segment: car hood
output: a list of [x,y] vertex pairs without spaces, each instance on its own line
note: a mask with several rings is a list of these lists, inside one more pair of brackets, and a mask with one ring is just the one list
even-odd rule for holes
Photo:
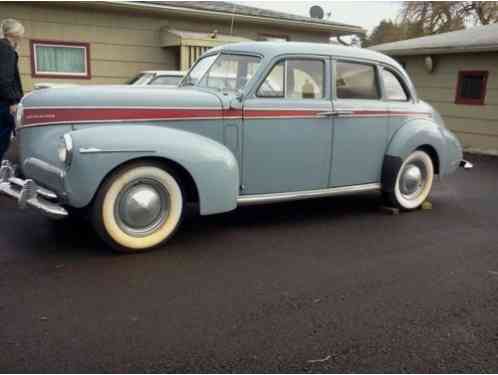
[[125,107],[129,106],[136,107],[142,107],[153,106],[157,107],[194,106],[212,106],[216,107],[220,106],[220,102],[214,93],[195,88],[169,88],[153,86],[143,86],[116,85],[112,86],[87,86],[51,88],[34,91],[25,97],[23,101],[23,107],[50,107],[54,106],[61,107],[80,107],[84,106],[101,107],[106,106]]
[[196,88],[177,88],[126,86],[85,86],[66,88],[59,88],[36,90],[24,97],[22,102],[23,112],[22,125],[29,126],[57,123],[88,123],[106,121],[120,121],[161,120],[167,118],[178,118],[219,116],[221,111],[221,101],[215,93]]

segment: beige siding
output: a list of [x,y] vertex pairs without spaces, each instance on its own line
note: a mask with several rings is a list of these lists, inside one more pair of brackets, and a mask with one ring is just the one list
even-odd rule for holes
[[[231,22],[215,22],[192,18],[164,17],[131,11],[113,11],[98,9],[89,4],[85,5],[73,3],[69,7],[44,3],[13,3],[0,2],[0,18],[18,18],[26,27],[26,37],[20,49],[20,66],[23,83],[27,91],[31,90],[34,83],[47,81],[65,83],[92,84],[114,84],[123,83],[142,70],[175,70],[179,68],[179,53],[173,48],[160,48],[160,30],[164,27],[202,32],[212,32],[217,29],[219,33],[230,33]],[[29,39],[42,39],[62,41],[90,43],[91,68],[92,80],[41,78],[32,78],[31,71]],[[291,29],[281,29],[271,26],[243,24],[235,21],[232,34],[255,40],[263,33],[288,35],[290,40],[303,41],[327,42],[329,37],[328,33],[304,32],[296,32]]]
[[[447,126],[457,134],[466,147],[476,148],[486,150],[498,150],[498,53],[482,52],[483,53],[438,55],[433,56],[436,62],[435,71],[429,75],[424,67],[424,56],[415,56],[399,57],[398,60],[404,63],[417,89],[419,96],[431,104],[442,114]],[[481,106],[455,104],[455,98],[458,79],[458,73],[462,70],[484,70],[489,72],[488,78],[485,105]]]

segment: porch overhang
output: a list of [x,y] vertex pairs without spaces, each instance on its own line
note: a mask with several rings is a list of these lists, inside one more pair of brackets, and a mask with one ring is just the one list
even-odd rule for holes
[[231,35],[217,33],[216,31],[211,33],[195,32],[165,28],[161,30],[160,39],[160,46],[166,48],[179,48],[180,52],[179,58],[180,62],[180,70],[188,70],[193,63],[205,52],[210,48],[225,44],[246,41],[250,39]]

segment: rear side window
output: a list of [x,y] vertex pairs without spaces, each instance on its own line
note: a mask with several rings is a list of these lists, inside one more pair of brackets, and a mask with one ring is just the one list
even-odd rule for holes
[[336,81],[337,97],[341,99],[380,99],[379,89],[375,67],[376,66],[362,63],[344,62],[340,61],[336,63]]
[[284,97],[290,99],[320,99],[324,97],[324,87],[325,65],[324,60],[288,59],[290,60],[280,62],[276,64],[258,89],[257,96],[262,97]]
[[408,96],[404,87],[399,78],[395,74],[388,70],[383,69],[382,73],[384,86],[386,93],[386,99],[394,101],[408,101]]

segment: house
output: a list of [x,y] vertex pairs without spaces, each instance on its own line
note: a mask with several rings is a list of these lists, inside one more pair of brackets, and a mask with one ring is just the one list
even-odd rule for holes
[[124,2],[110,1],[94,2],[0,2],[0,18],[15,18],[22,22],[26,29],[25,39],[20,48],[20,70],[24,87],[29,91],[37,83],[49,80],[64,84],[122,84],[142,70],[187,70],[199,56],[209,48],[217,45],[245,40],[286,40],[328,43],[330,38],[339,35],[365,34],[361,27],[224,2],[208,1],[175,2],[171,1]]
[[468,29],[396,42],[377,45],[370,48],[389,55],[398,60],[406,69],[414,82],[420,97],[435,107],[442,115],[447,126],[457,134],[466,148],[475,149],[479,151],[496,153],[498,149],[498,23]]

